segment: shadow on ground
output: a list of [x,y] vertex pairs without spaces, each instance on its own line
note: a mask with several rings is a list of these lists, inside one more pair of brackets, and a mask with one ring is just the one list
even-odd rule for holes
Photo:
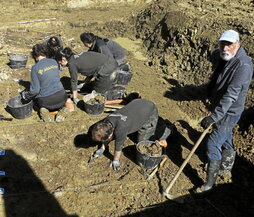
[[[174,200],[169,200],[163,203],[157,204],[147,207],[140,208],[140,212],[125,214],[121,217],[152,217],[157,216],[174,217],[178,216],[185,217],[193,216],[200,217],[212,217],[217,216],[230,217],[234,217],[253,216],[254,210],[254,206],[252,202],[249,202],[254,200],[254,185],[253,181],[254,177],[254,165],[248,162],[244,159],[237,156],[235,165],[232,172],[232,183],[218,184],[212,193],[206,197],[201,199],[196,199],[190,195],[184,196],[179,197]],[[181,201],[182,198],[184,203],[179,203],[176,201]]]
[[3,196],[5,211],[5,217],[46,217],[50,216],[65,217],[78,217],[78,215],[69,215],[62,209],[60,205],[56,199],[51,193],[47,191],[40,179],[36,176],[31,168],[23,157],[17,154],[12,150],[6,150],[5,156],[0,156],[1,170],[5,171],[6,175],[1,177],[1,187],[5,189],[5,192]]

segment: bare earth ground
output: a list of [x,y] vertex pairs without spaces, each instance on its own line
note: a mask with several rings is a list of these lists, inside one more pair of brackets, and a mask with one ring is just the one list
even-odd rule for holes
[[[65,46],[69,46],[77,52],[85,50],[79,39],[81,32],[88,31],[117,40],[126,50],[128,60],[132,66],[133,76],[131,83],[126,87],[128,91],[138,91],[142,97],[154,101],[158,107],[160,116],[168,120],[175,126],[176,130],[169,140],[167,151],[168,159],[151,181],[147,181],[145,175],[135,161],[135,145],[129,138],[126,142],[122,161],[122,170],[116,173],[108,166],[113,152],[113,145],[110,146],[110,153],[106,153],[104,157],[92,163],[87,162],[90,155],[97,147],[89,146],[90,142],[86,135],[88,127],[108,114],[94,116],[88,115],[81,108],[70,114],[63,123],[44,123],[39,121],[38,114],[34,111],[31,117],[21,120],[15,119],[11,122],[0,121],[0,150],[7,150],[6,155],[0,158],[0,170],[6,171],[6,176],[0,178],[0,187],[4,187],[6,192],[0,199],[0,217],[10,217],[115,216],[233,216],[254,216],[253,192],[254,134],[253,123],[253,83],[250,91],[243,118],[235,130],[234,136],[238,154],[231,178],[227,177],[219,177],[216,191],[206,199],[195,199],[189,196],[192,189],[202,184],[205,179],[205,146],[203,142],[193,156],[169,193],[179,199],[185,198],[185,203],[180,204],[165,198],[161,193],[167,187],[202,132],[198,122],[208,113],[203,86],[209,77],[211,66],[208,60],[210,51],[216,47],[215,42],[220,32],[228,28],[235,28],[242,34],[243,42],[250,56],[254,57],[253,40],[253,1],[231,1],[229,6],[226,1],[158,1],[151,5],[141,3],[117,4],[98,4],[90,8],[68,8],[62,1],[57,5],[50,1],[32,2],[23,0],[21,1],[2,1],[0,35],[0,114],[11,117],[5,109],[7,100],[18,94],[18,89],[24,89],[12,78],[20,78],[28,82],[33,61],[30,57],[26,68],[13,70],[7,64],[9,55],[14,54],[29,55],[32,46],[43,41],[44,37],[56,35],[62,38]],[[61,71],[62,81],[68,85],[68,70]],[[27,23],[18,22],[41,20],[55,17],[56,20]]]

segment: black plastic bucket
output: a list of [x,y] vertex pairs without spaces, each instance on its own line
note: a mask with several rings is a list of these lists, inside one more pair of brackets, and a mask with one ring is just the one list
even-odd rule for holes
[[[93,92],[89,94],[88,94],[83,97],[84,105],[84,109],[86,113],[94,115],[98,115],[104,112],[105,102],[105,97],[98,93],[94,92]],[[98,96],[104,99],[102,100],[104,101],[97,101],[96,99]],[[93,99],[94,101],[94,103],[90,103]]]
[[125,88],[121,86],[116,86],[111,89],[105,92],[106,99],[109,100],[121,99],[125,97],[126,88]]
[[159,156],[152,156],[146,153],[142,153],[139,148],[140,146],[149,145],[155,142],[151,141],[140,141],[136,146],[136,158],[137,162],[142,168],[147,169],[153,169],[160,163],[164,156],[163,155]]
[[13,55],[9,57],[9,64],[8,64],[12,69],[25,68],[27,63],[28,57],[28,56],[17,55]]
[[129,64],[130,63],[126,63],[122,65],[121,65],[117,71],[117,73],[116,84],[125,85],[126,85],[130,82],[132,77],[131,68]]
[[31,116],[33,108],[33,101],[29,101],[28,103],[24,104],[23,104],[21,100],[21,96],[19,95],[10,99],[7,104],[9,112],[11,113],[14,118],[20,119],[24,119],[30,116]]

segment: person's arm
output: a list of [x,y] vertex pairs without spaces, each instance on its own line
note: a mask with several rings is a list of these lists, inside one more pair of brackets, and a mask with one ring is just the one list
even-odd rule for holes
[[120,163],[120,159],[122,151],[122,147],[126,138],[127,135],[124,135],[124,137],[121,133],[120,137],[115,136],[115,149],[113,161],[111,163],[112,168],[115,170],[120,170],[121,166]]
[[73,95],[73,100],[76,99],[77,99],[78,94],[77,90],[78,78],[78,71],[77,67],[73,64],[69,64],[69,67],[68,67],[71,79],[71,87]]
[[37,95],[39,94],[40,90],[40,82],[38,78],[37,69],[36,71],[35,67],[32,67],[31,73],[30,90],[26,92],[25,96],[27,100],[31,100],[33,98]]
[[122,151],[115,151],[114,154],[114,160],[118,160],[119,162],[121,155]]

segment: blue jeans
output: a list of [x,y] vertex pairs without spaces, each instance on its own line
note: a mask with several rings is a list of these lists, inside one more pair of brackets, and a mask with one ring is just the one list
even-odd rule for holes
[[229,149],[234,149],[233,138],[233,129],[239,120],[241,115],[231,116],[233,115],[225,115],[225,117],[215,124],[212,133],[209,135],[207,143],[207,155],[209,160],[221,160],[222,156],[222,148]]

